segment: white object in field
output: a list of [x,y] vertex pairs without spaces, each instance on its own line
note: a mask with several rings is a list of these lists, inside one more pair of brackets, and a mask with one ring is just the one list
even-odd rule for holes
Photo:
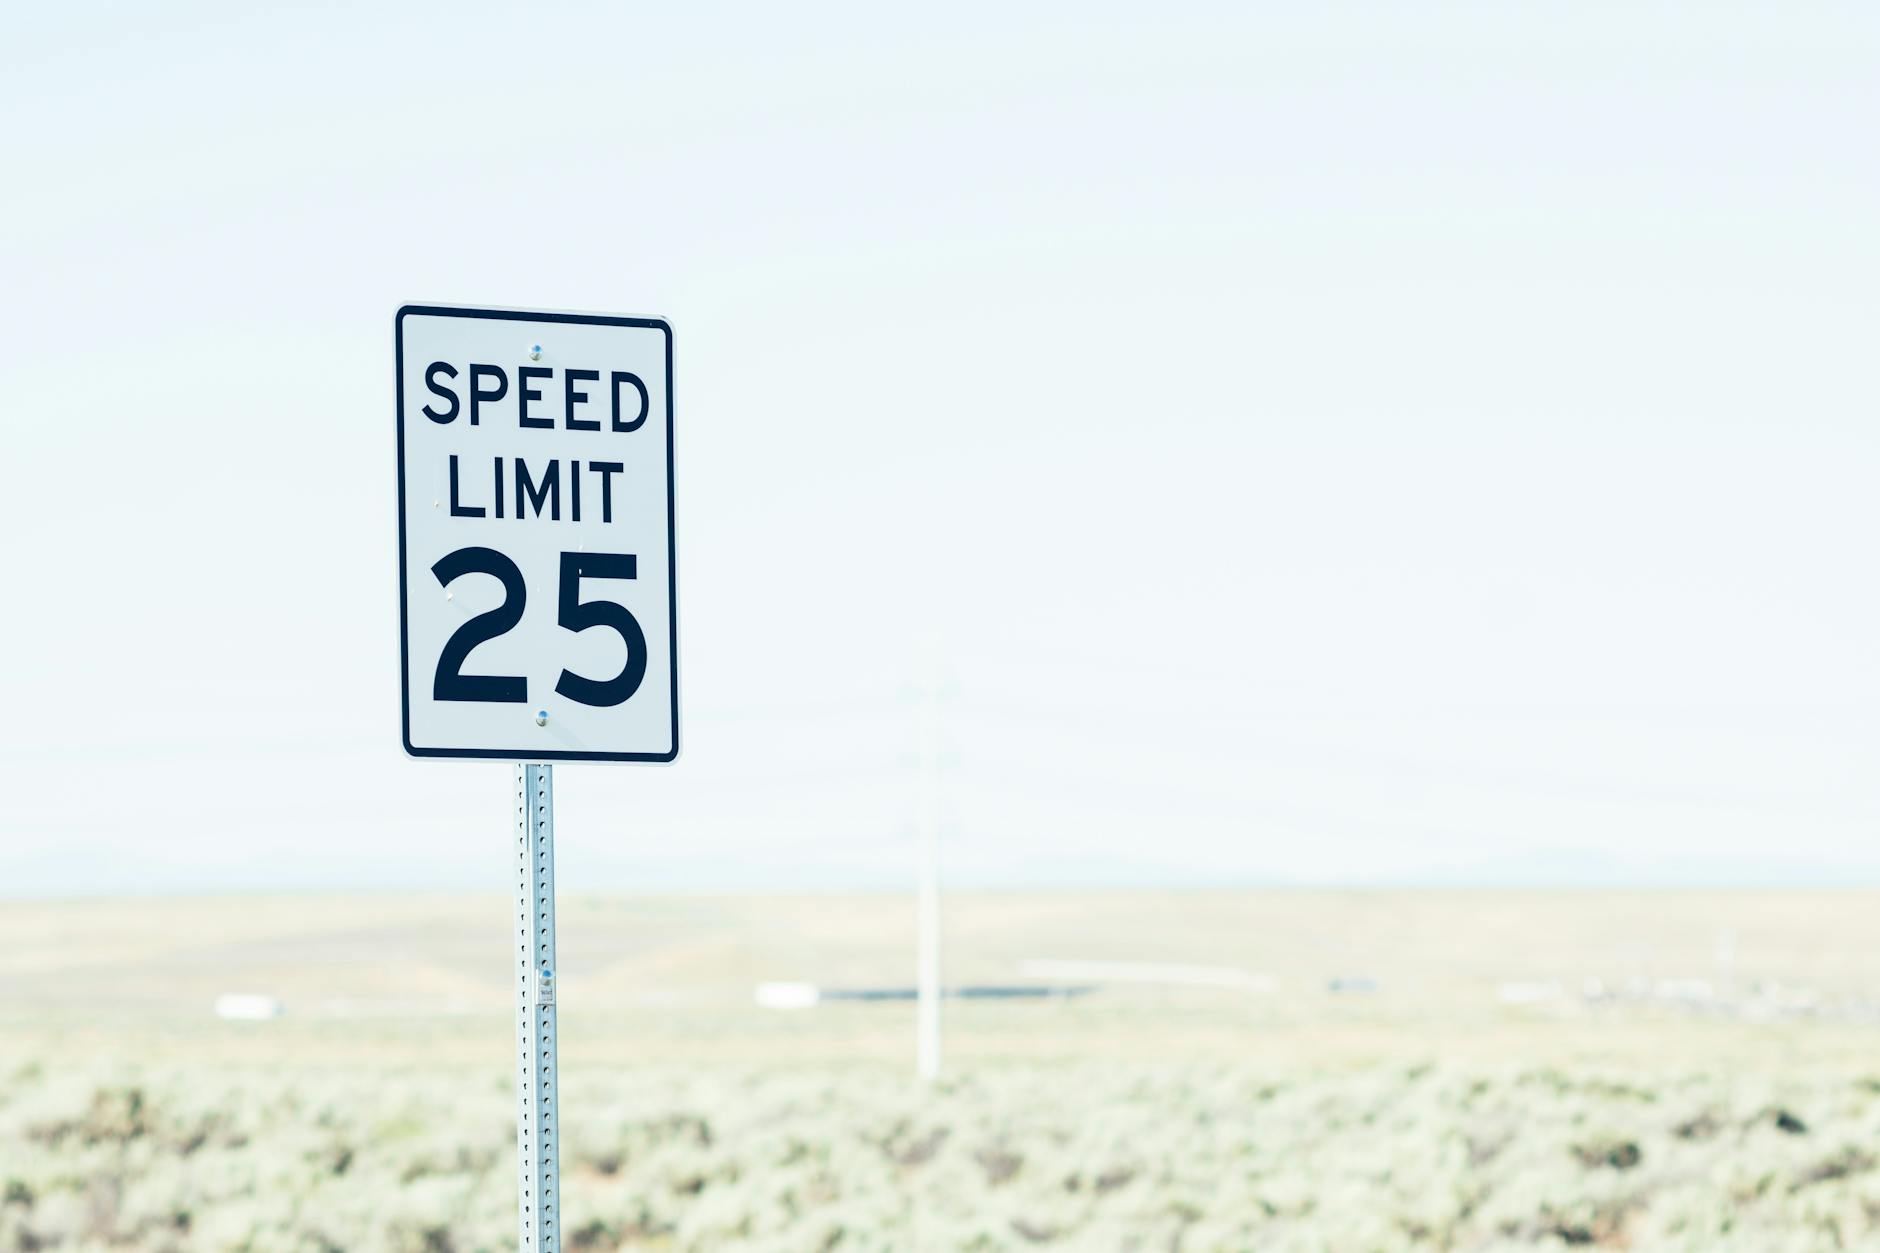
[[937,646],[933,648],[928,690],[923,694],[919,774],[920,778],[916,817],[918,829],[917,948],[917,1074],[923,1082],[937,1079],[941,1064],[941,945],[939,870],[939,831],[941,799],[941,677]]
[[660,319],[407,305],[395,319],[403,743],[419,757],[671,762],[679,751],[670,326]]
[[1510,981],[1499,984],[1497,988],[1497,998],[1501,1003],[1509,1005],[1532,1005],[1563,1000],[1566,996],[1565,987],[1557,980],[1533,980],[1529,981]]
[[1699,978],[1667,978],[1658,980],[1653,989],[1654,999],[1691,1004],[1709,1004],[1717,999],[1714,987],[1710,980]]
[[1271,976],[1224,966],[1090,960],[1032,959],[1020,962],[1019,971],[1024,977],[1099,983],[1137,983],[1161,985],[1213,987],[1253,993],[1270,993],[1278,986]]
[[214,1012],[218,1018],[230,1021],[263,1021],[278,1018],[284,1013],[284,1005],[275,997],[258,994],[225,994],[217,997],[214,1003]]
[[755,990],[755,1002],[760,1007],[778,1010],[800,1010],[814,1007],[820,1001],[820,990],[814,983],[777,981],[760,983]]
[[557,1013],[554,1001],[555,921],[552,766],[520,763],[515,768],[516,874],[516,981],[518,1092],[519,1245],[521,1253],[557,1253],[561,1249],[558,1186]]

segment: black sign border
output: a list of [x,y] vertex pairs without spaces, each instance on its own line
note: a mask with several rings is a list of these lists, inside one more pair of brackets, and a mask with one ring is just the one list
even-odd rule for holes
[[[676,525],[673,414],[673,335],[665,319],[415,304],[401,306],[395,316],[395,365],[400,663],[401,738],[406,754],[418,758],[498,759],[521,762],[598,761],[669,764],[677,759],[680,748]],[[407,316],[450,317],[658,329],[665,344],[666,458],[668,505],[669,644],[671,663],[671,751],[664,753],[622,753],[571,751],[542,751],[539,747],[515,750],[422,748],[412,745],[410,726],[409,643],[406,518],[405,418],[403,356],[403,323]]]

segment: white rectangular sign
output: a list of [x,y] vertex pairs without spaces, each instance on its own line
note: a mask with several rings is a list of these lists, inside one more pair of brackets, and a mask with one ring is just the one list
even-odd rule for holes
[[403,739],[406,752],[423,757],[672,762],[678,753],[671,329],[660,319],[412,305],[396,313],[396,345]]

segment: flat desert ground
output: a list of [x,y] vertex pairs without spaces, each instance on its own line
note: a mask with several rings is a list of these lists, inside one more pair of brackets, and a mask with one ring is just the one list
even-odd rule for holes
[[[566,1249],[987,1250],[1803,1250],[1880,1247],[1880,894],[1860,892],[1194,892],[949,895],[944,908],[947,985],[1080,985],[1076,997],[946,1002],[944,1073],[929,1086],[914,1077],[914,1008],[903,1000],[760,1008],[755,986],[785,979],[845,990],[907,986],[914,965],[911,895],[563,897],[559,916],[563,1230]],[[0,910],[0,1249],[504,1251],[515,1248],[511,908],[504,898],[385,896],[14,902]],[[211,1007],[230,992],[275,998],[284,1012],[268,1021],[223,1021]]]

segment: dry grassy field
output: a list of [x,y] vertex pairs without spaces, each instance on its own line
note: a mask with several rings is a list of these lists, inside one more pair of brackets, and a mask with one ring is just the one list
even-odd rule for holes
[[[1649,1250],[1880,1249],[1880,897],[1863,893],[1215,893],[954,896],[946,906],[949,984],[1024,984],[1029,961],[1204,963],[1258,975],[1240,987],[1170,986],[1091,976],[1088,995],[1041,1002],[949,1002],[945,1077],[930,1090],[913,1080],[911,1006],[844,1003],[785,1013],[753,1004],[757,982],[794,979],[847,988],[906,984],[912,964],[912,903],[900,897],[565,899],[561,917],[563,1203],[571,1249]],[[514,1246],[508,905],[502,899],[382,897],[15,903],[0,912],[0,1249],[507,1251]],[[210,1007],[231,991],[278,997],[286,1012],[270,1022],[221,1022]]]

